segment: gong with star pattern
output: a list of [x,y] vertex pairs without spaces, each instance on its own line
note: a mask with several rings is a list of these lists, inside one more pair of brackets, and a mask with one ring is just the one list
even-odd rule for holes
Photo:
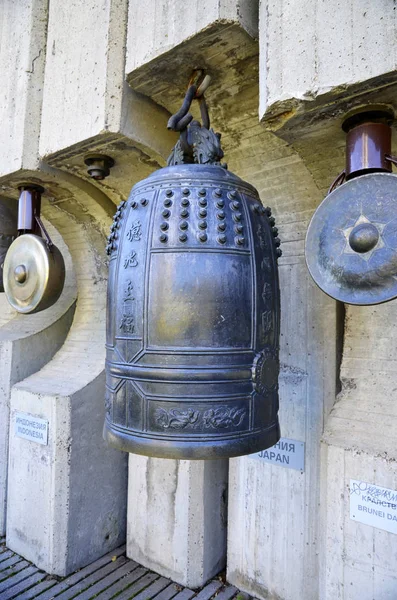
[[370,173],[348,181],[329,194],[314,213],[307,232],[305,248],[306,260],[309,271],[317,285],[328,295],[347,304],[360,305],[372,305],[389,301],[397,297],[397,175],[389,173]]

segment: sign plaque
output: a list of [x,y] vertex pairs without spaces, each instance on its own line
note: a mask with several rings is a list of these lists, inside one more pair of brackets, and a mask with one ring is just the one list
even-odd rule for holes
[[305,446],[304,442],[299,441],[287,438],[281,438],[274,446],[249,456],[260,459],[273,464],[297,470],[304,471],[305,459]]
[[48,421],[26,413],[16,412],[15,415],[15,435],[22,438],[44,445],[48,445]]
[[382,487],[358,480],[350,480],[350,518],[361,523],[387,531],[391,533],[397,534],[397,491]]

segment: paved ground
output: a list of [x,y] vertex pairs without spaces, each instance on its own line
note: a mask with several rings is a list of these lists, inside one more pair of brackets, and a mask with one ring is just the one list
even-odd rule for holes
[[70,600],[74,598],[81,600],[128,600],[134,598],[134,600],[209,600],[250,600],[250,596],[237,590],[234,586],[224,583],[220,577],[209,582],[205,587],[198,591],[185,588],[139,565],[125,556],[125,547],[121,547],[106,555],[92,564],[65,578],[49,576],[18,555],[7,549],[4,537],[0,542],[0,600],[29,600],[33,599],[44,600]]

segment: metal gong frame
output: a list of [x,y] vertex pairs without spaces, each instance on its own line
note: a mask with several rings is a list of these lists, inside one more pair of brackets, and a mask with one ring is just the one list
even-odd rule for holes
[[347,304],[368,305],[384,303],[397,297],[397,176],[392,173],[392,163],[397,164],[397,159],[391,155],[391,129],[392,113],[385,111],[374,110],[353,115],[344,122],[343,128],[347,132],[346,145],[346,167],[337,177],[331,186],[328,195],[316,211],[308,227],[305,248],[306,261],[310,273],[317,285],[328,295]]

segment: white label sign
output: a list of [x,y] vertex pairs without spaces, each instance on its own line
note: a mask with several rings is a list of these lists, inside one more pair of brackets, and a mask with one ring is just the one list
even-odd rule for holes
[[298,470],[304,471],[305,455],[305,446],[304,442],[286,438],[280,438],[279,442],[270,448],[251,455],[252,457],[261,459],[270,463]]
[[396,534],[397,534],[397,491],[356,480],[350,480],[350,519]]
[[44,445],[48,445],[48,421],[29,414],[16,412],[15,415],[15,435],[22,438]]

